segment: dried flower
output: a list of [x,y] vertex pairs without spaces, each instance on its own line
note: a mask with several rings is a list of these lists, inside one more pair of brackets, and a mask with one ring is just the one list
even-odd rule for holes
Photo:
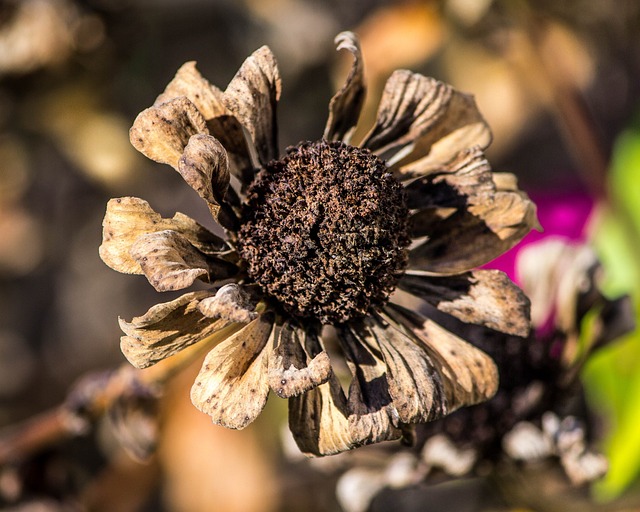
[[[349,76],[329,104],[329,117],[322,140],[297,144],[280,157],[277,143],[276,110],[281,84],[275,60],[267,46],[259,49],[247,59],[224,92],[205,81],[192,62],[185,64],[153,105],[138,116],[130,132],[132,144],[150,159],[173,166],[207,204],[215,220],[228,232],[225,242],[182,213],[165,220],[140,198],[126,197],[108,202],[100,257],[120,272],[144,274],[157,291],[182,290],[197,280],[219,284],[216,289],[189,292],[170,302],[159,304],[129,322],[122,320],[122,350],[132,364],[143,369],[197,342],[213,345],[192,388],[191,401],[218,424],[232,428],[245,428],[263,410],[270,389],[289,401],[289,425],[302,452],[319,455],[332,454],[366,444],[400,438],[408,425],[436,419],[461,407],[486,400],[497,390],[497,371],[491,358],[432,320],[388,301],[396,287],[416,296],[459,320],[522,336],[529,332],[528,301],[519,289],[500,271],[472,270],[516,244],[536,223],[534,205],[517,189],[513,175],[493,174],[483,154],[492,137],[472,98],[436,80],[403,70],[393,73],[386,84],[374,126],[357,147],[349,144],[362,106],[365,89],[361,53],[356,35],[345,31],[336,38],[338,49],[346,49],[355,57]],[[324,346],[322,326],[334,325],[342,355],[353,375],[345,395]]]

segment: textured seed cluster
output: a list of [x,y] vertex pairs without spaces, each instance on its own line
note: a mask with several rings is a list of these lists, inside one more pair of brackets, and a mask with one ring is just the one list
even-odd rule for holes
[[409,242],[407,231],[408,212],[402,186],[388,171],[383,161],[369,151],[337,142],[318,141],[303,143],[288,149],[285,157],[271,163],[259,173],[249,189],[242,227],[238,234],[238,251],[246,263],[249,276],[294,316],[315,318],[323,323],[336,324],[366,314],[372,306],[384,304],[407,263],[406,247]]

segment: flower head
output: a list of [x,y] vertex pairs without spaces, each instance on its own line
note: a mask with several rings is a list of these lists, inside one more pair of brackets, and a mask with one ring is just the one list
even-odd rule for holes
[[[330,101],[328,122],[321,140],[302,142],[280,156],[277,143],[276,108],[282,86],[275,60],[267,46],[250,55],[224,92],[207,82],[190,62],[184,65],[153,105],[138,116],[130,132],[132,144],[150,159],[173,166],[207,204],[214,218],[228,233],[224,241],[182,213],[165,220],[141,199],[126,197],[108,202],[101,256],[110,267],[122,272],[144,274],[157,291],[182,290],[198,280],[215,284],[211,290],[190,291],[170,302],[159,304],[129,322],[121,320],[122,350],[131,363],[143,369],[198,342],[212,345],[191,392],[192,402],[220,425],[241,429],[253,421],[263,408],[270,390],[289,401],[289,425],[302,452],[319,455],[340,452],[364,444],[400,438],[408,425],[442,417],[457,408],[487,400],[497,389],[497,369],[489,357],[435,321],[391,302],[390,295],[399,288],[458,320],[517,335],[526,335],[529,327],[527,298],[499,271],[473,270],[517,243],[536,223],[534,206],[516,186],[512,174],[493,174],[483,152],[492,137],[472,98],[436,80],[404,70],[393,72],[385,87],[374,126],[357,146],[350,143],[363,102],[365,87],[360,47],[355,35],[345,31],[335,41],[355,59],[345,83]],[[351,373],[346,393],[334,372],[321,327],[334,325],[340,350],[330,356],[344,358]]]

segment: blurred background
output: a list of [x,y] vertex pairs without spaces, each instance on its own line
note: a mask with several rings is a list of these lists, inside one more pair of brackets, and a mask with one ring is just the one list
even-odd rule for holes
[[[385,80],[395,68],[406,68],[446,81],[475,97],[495,136],[488,154],[494,170],[516,173],[521,187],[537,201],[546,236],[553,232],[592,245],[605,265],[605,294],[640,296],[640,3],[636,1],[468,0],[417,1],[368,0],[0,0],[0,427],[9,427],[63,402],[75,380],[88,372],[116,367],[125,361],[119,349],[118,315],[130,320],[159,300],[143,276],[125,276],[108,269],[97,256],[105,205],[110,197],[129,195],[145,198],[164,217],[180,210],[213,229],[207,210],[173,170],[150,162],[129,145],[128,130],[137,113],[151,105],[182,63],[195,59],[203,76],[223,90],[245,58],[262,44],[270,45],[277,58],[284,85],[278,115],[281,147],[322,136],[329,100],[349,70],[350,56],[336,53],[333,39],[341,30],[354,30],[361,38],[369,89],[359,135],[371,125]],[[157,453],[142,464],[127,456],[101,424],[82,436],[52,444],[19,464],[0,469],[0,502],[4,510],[251,511],[342,510],[334,492],[342,464],[333,458],[310,462],[299,459],[282,438],[287,403],[273,397],[259,420],[242,432],[221,430],[190,405],[188,394],[197,364],[172,382],[160,402],[161,425]],[[589,403],[598,414],[599,448],[610,458],[608,476],[578,494],[596,510],[640,510],[640,334],[632,332],[599,352],[587,365],[582,375]],[[394,510],[428,510],[443,497],[436,490],[424,498],[424,483],[395,496]],[[451,510],[543,510],[527,500],[483,507],[476,488]],[[499,264],[513,273],[513,254]]]

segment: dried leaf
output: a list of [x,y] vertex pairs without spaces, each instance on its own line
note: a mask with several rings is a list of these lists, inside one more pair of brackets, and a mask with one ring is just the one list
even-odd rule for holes
[[[306,337],[316,335],[308,332],[303,328],[288,321],[281,326],[276,326],[274,330],[273,345],[268,358],[268,374],[270,387],[280,398],[288,398],[299,395],[327,381],[331,374],[331,366],[328,354],[323,350],[313,357],[304,349]],[[313,345],[318,345],[317,340]]]
[[247,58],[224,92],[223,100],[228,108],[250,134],[256,148],[259,161],[263,166],[278,156],[276,110],[281,90],[281,82],[275,58],[268,47],[263,46]]
[[264,349],[267,344],[273,325],[273,315],[265,313],[231,337],[214,348],[207,356],[191,390],[191,400],[199,410],[211,416],[214,423],[228,428],[242,429],[252,422],[260,413],[266,404],[269,388],[266,369],[265,353]]
[[150,207],[146,201],[133,197],[113,198],[108,202],[105,217],[103,223],[103,242],[99,250],[100,256],[108,266],[119,272],[141,274],[143,273],[139,263],[131,256],[130,251],[135,241],[144,234],[167,230],[171,230],[181,234],[195,247],[204,254],[213,255],[230,249],[224,241],[210,232],[188,216],[178,213],[171,219],[164,219]]
[[200,278],[206,281],[214,281],[229,277],[237,271],[235,265],[223,260],[205,256],[192,245],[187,238],[172,230],[164,230],[140,236],[131,247],[130,252],[133,258],[139,263],[143,273],[156,290],[162,292],[182,289],[192,285],[196,278]]
[[158,105],[150,107],[139,114],[130,130],[130,141],[136,149],[152,160],[170,165],[177,170],[179,160],[190,139],[194,135],[208,132],[205,119],[193,103],[185,97],[180,97]]
[[235,283],[231,283],[223,286],[216,292],[215,296],[202,299],[198,305],[198,308],[201,313],[210,318],[222,318],[234,322],[247,323],[257,318],[258,314],[255,308],[255,304],[241,286]]
[[364,78],[364,69],[360,46],[357,36],[351,32],[341,32],[335,39],[338,51],[344,49],[353,54],[354,60],[348,76],[343,86],[332,98],[329,105],[329,117],[325,129],[324,138],[331,141],[340,141],[349,142],[354,131],[363,105],[366,89]]
[[493,396],[497,390],[499,378],[496,365],[490,357],[472,345],[459,338],[431,320],[411,311],[396,305],[391,304],[385,310],[406,334],[422,344],[431,357],[442,380],[449,413],[461,407],[484,402]]
[[305,454],[319,456],[336,454],[353,448],[358,445],[353,438],[350,430],[348,417],[349,413],[344,393],[335,374],[331,374],[327,382],[303,394],[289,399],[289,427],[300,450]]
[[530,328],[530,304],[528,298],[504,273],[497,270],[476,270],[471,272],[450,276],[438,276],[415,273],[410,271],[405,273],[398,284],[400,288],[423,299],[440,310],[457,318],[466,323],[482,325],[506,333],[524,337],[528,335]]
[[222,101],[223,92],[203,78],[196,67],[196,62],[191,61],[182,65],[172,80],[167,86],[162,94],[158,96],[154,104],[156,106],[180,97],[185,97],[192,102],[205,119],[208,120],[218,116],[231,114]]
[[386,365],[388,374],[387,378],[389,390],[397,416],[401,423],[422,423],[442,417],[448,413],[448,406],[444,392],[442,380],[433,361],[425,350],[403,333],[388,324],[383,324],[380,320],[369,317],[365,319],[366,326],[380,348]]
[[226,331],[222,329],[229,325],[229,321],[222,319],[213,321],[200,313],[197,307],[200,300],[210,296],[208,292],[200,291],[185,294],[178,298],[169,302],[158,304],[152,307],[143,315],[139,317],[135,317],[129,322],[119,318],[120,327],[126,335],[121,338],[121,349],[127,359],[137,368],[146,368],[174,354],[191,345],[215,334],[226,336]]
[[389,389],[386,364],[373,336],[363,328],[361,324],[350,324],[338,330],[338,337],[344,350],[347,361],[353,377],[348,392],[349,426],[351,435],[357,444],[362,445],[370,444],[388,440],[399,439],[403,433],[397,428],[398,418]]

